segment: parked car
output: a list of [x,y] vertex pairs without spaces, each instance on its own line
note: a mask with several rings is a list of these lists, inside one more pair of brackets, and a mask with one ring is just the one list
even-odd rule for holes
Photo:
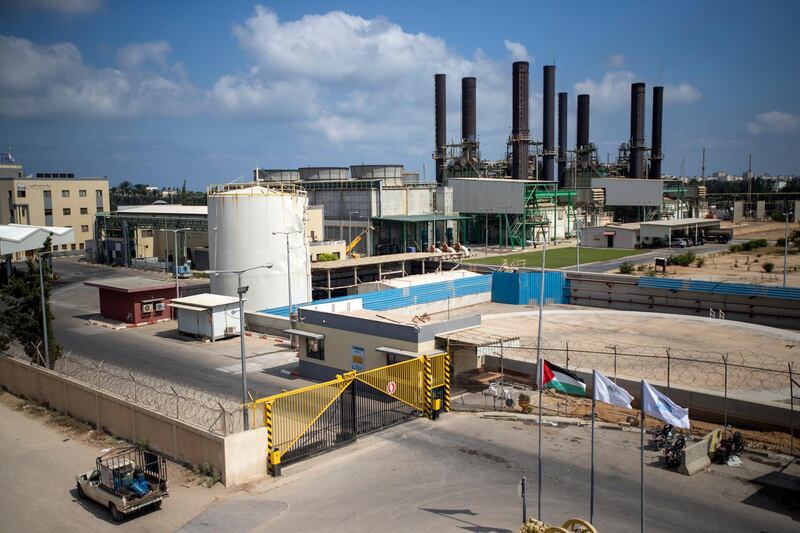
[[688,244],[686,240],[682,238],[677,238],[671,240],[672,247],[679,248],[684,248],[688,246]]
[[109,510],[114,522],[120,522],[128,515],[140,509],[151,506],[159,509],[164,498],[168,496],[167,468],[165,459],[157,454],[135,448],[127,448],[110,452],[97,458],[95,469],[76,476],[77,491],[79,498],[92,500]]

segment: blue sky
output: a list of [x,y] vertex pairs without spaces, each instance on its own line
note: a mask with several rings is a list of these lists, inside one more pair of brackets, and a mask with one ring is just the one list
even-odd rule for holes
[[510,128],[511,61],[520,57],[531,61],[531,132],[541,136],[541,66],[557,64],[557,90],[570,92],[570,144],[574,143],[575,94],[592,93],[591,136],[603,157],[629,138],[629,83],[640,80],[648,84],[648,141],[651,86],[665,84],[664,171],[678,174],[685,157],[687,174],[699,174],[701,147],[707,147],[707,170],[743,171],[751,151],[756,172],[800,174],[800,108],[797,93],[800,2],[506,2],[336,2],[119,2],[112,0],[4,0],[0,26],[0,110],[3,114],[1,146],[9,144],[28,171],[72,171],[82,175],[108,175],[114,184],[124,179],[160,185],[178,185],[185,179],[196,188],[246,175],[256,166],[287,167],[400,162],[431,177],[433,134],[433,73],[448,73],[448,138],[459,138],[460,76],[478,77],[478,131],[484,158],[501,158]]

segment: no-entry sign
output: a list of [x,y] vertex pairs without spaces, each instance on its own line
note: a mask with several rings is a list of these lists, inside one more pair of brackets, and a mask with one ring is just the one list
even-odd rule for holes
[[395,382],[393,381],[389,381],[386,387],[386,392],[391,395],[392,395],[396,392],[397,386]]

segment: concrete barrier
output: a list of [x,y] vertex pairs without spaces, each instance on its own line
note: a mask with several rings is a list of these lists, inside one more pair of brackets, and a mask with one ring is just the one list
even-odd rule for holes
[[722,430],[718,429],[711,432],[697,442],[685,446],[681,453],[681,463],[677,472],[690,476],[707,468],[711,463],[711,457],[719,444]]
[[151,449],[179,462],[197,465],[207,464],[220,474],[221,481],[227,486],[233,486],[266,476],[266,427],[222,437],[207,430],[162,414],[109,393],[95,389],[84,383],[43,368],[5,356],[0,356],[0,386],[16,395],[42,403],[50,408],[101,428],[114,435],[132,442],[143,439]]

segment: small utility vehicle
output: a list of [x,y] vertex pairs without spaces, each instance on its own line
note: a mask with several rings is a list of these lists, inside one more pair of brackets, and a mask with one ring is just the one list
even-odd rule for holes
[[119,522],[132,512],[150,506],[159,509],[164,498],[168,496],[167,467],[165,459],[157,454],[132,447],[109,452],[97,458],[94,470],[76,476],[77,492],[80,498],[93,500],[108,509],[114,521]]

